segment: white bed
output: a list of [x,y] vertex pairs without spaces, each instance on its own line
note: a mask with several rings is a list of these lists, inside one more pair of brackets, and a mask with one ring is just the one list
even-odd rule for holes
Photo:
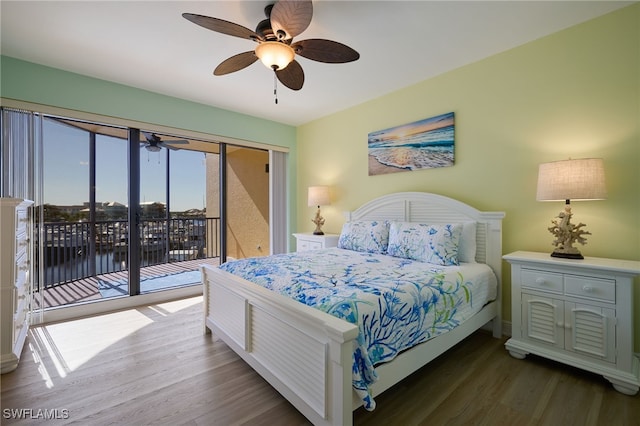
[[[214,267],[203,266],[201,270],[204,289],[205,331],[212,331],[223,340],[314,424],[352,424],[352,411],[362,405],[362,399],[357,397],[352,387],[353,340],[359,335],[357,326],[281,295]],[[378,220],[423,223],[445,223],[476,222],[476,262],[486,264],[494,271],[498,282],[497,297],[469,319],[454,329],[431,339],[399,354],[394,360],[376,367],[379,379],[371,388],[374,397],[429,362],[478,329],[491,321],[494,337],[501,337],[501,252],[502,212],[481,212],[461,202],[435,194],[410,192],[386,195],[369,202],[347,215],[347,221]]]

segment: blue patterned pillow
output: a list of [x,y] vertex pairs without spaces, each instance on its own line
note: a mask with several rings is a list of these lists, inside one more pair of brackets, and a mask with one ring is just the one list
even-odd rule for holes
[[339,248],[363,252],[385,254],[387,250],[389,235],[389,221],[352,221],[344,224],[339,238],[338,245]]
[[460,237],[463,229],[462,224],[448,224],[436,225],[402,222],[394,222],[390,223],[388,254],[396,257],[400,257],[434,264],[447,266],[459,264],[458,253]]

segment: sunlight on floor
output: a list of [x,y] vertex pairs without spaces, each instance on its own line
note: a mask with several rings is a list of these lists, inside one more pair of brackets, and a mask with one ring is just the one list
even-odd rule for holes
[[165,316],[169,314],[175,313],[181,310],[202,302],[202,296],[178,300],[149,306],[148,308],[157,312]]
[[202,302],[202,296],[158,304],[64,322],[34,327],[30,331],[30,341],[29,348],[35,363],[39,364],[39,372],[49,388],[54,386],[55,378],[63,378],[102,352],[113,349],[113,356],[127,356],[128,347],[125,343],[122,347],[112,348],[112,346],[154,322],[153,318],[143,312],[144,310],[151,311],[165,317]]

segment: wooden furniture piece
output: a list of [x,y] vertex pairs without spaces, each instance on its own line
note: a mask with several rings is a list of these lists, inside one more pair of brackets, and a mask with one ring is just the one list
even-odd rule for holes
[[[315,425],[352,425],[352,411],[363,404],[352,389],[352,369],[353,343],[359,333],[357,326],[252,283],[216,268],[205,266],[201,267],[204,289],[205,333],[210,330],[223,340]],[[476,222],[476,261],[491,266],[498,279],[497,298],[468,320],[454,329],[401,353],[393,361],[376,367],[379,379],[372,387],[374,397],[429,362],[492,320],[494,337],[501,337],[501,300],[502,212],[481,212],[459,201],[435,194],[407,192],[387,195],[371,201],[347,215],[347,220],[391,220],[428,223]],[[317,377],[313,382],[307,377]]]
[[30,272],[31,252],[30,248],[28,207],[34,203],[29,200],[10,198],[0,198],[0,228],[1,232],[0,245],[0,302],[1,316],[0,325],[1,373],[13,371],[18,365],[29,327],[29,308],[31,281]]
[[296,251],[300,252],[303,251],[327,248],[336,247],[338,243],[339,235],[333,234],[315,235],[311,233],[297,233],[293,234],[296,239]]
[[522,359],[530,353],[548,358],[602,375],[611,382],[617,391],[633,396],[638,392],[640,384],[639,360],[633,353],[633,277],[640,274],[640,262],[588,257],[582,260],[556,258],[544,253],[518,251],[503,257],[511,264],[512,286],[512,337],[504,344],[513,357]]

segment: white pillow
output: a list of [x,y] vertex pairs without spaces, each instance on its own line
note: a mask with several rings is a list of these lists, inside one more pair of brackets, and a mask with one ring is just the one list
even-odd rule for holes
[[476,263],[476,230],[477,224],[473,220],[468,222],[462,222],[463,227],[461,236],[459,246],[458,254],[459,262],[472,263]]

